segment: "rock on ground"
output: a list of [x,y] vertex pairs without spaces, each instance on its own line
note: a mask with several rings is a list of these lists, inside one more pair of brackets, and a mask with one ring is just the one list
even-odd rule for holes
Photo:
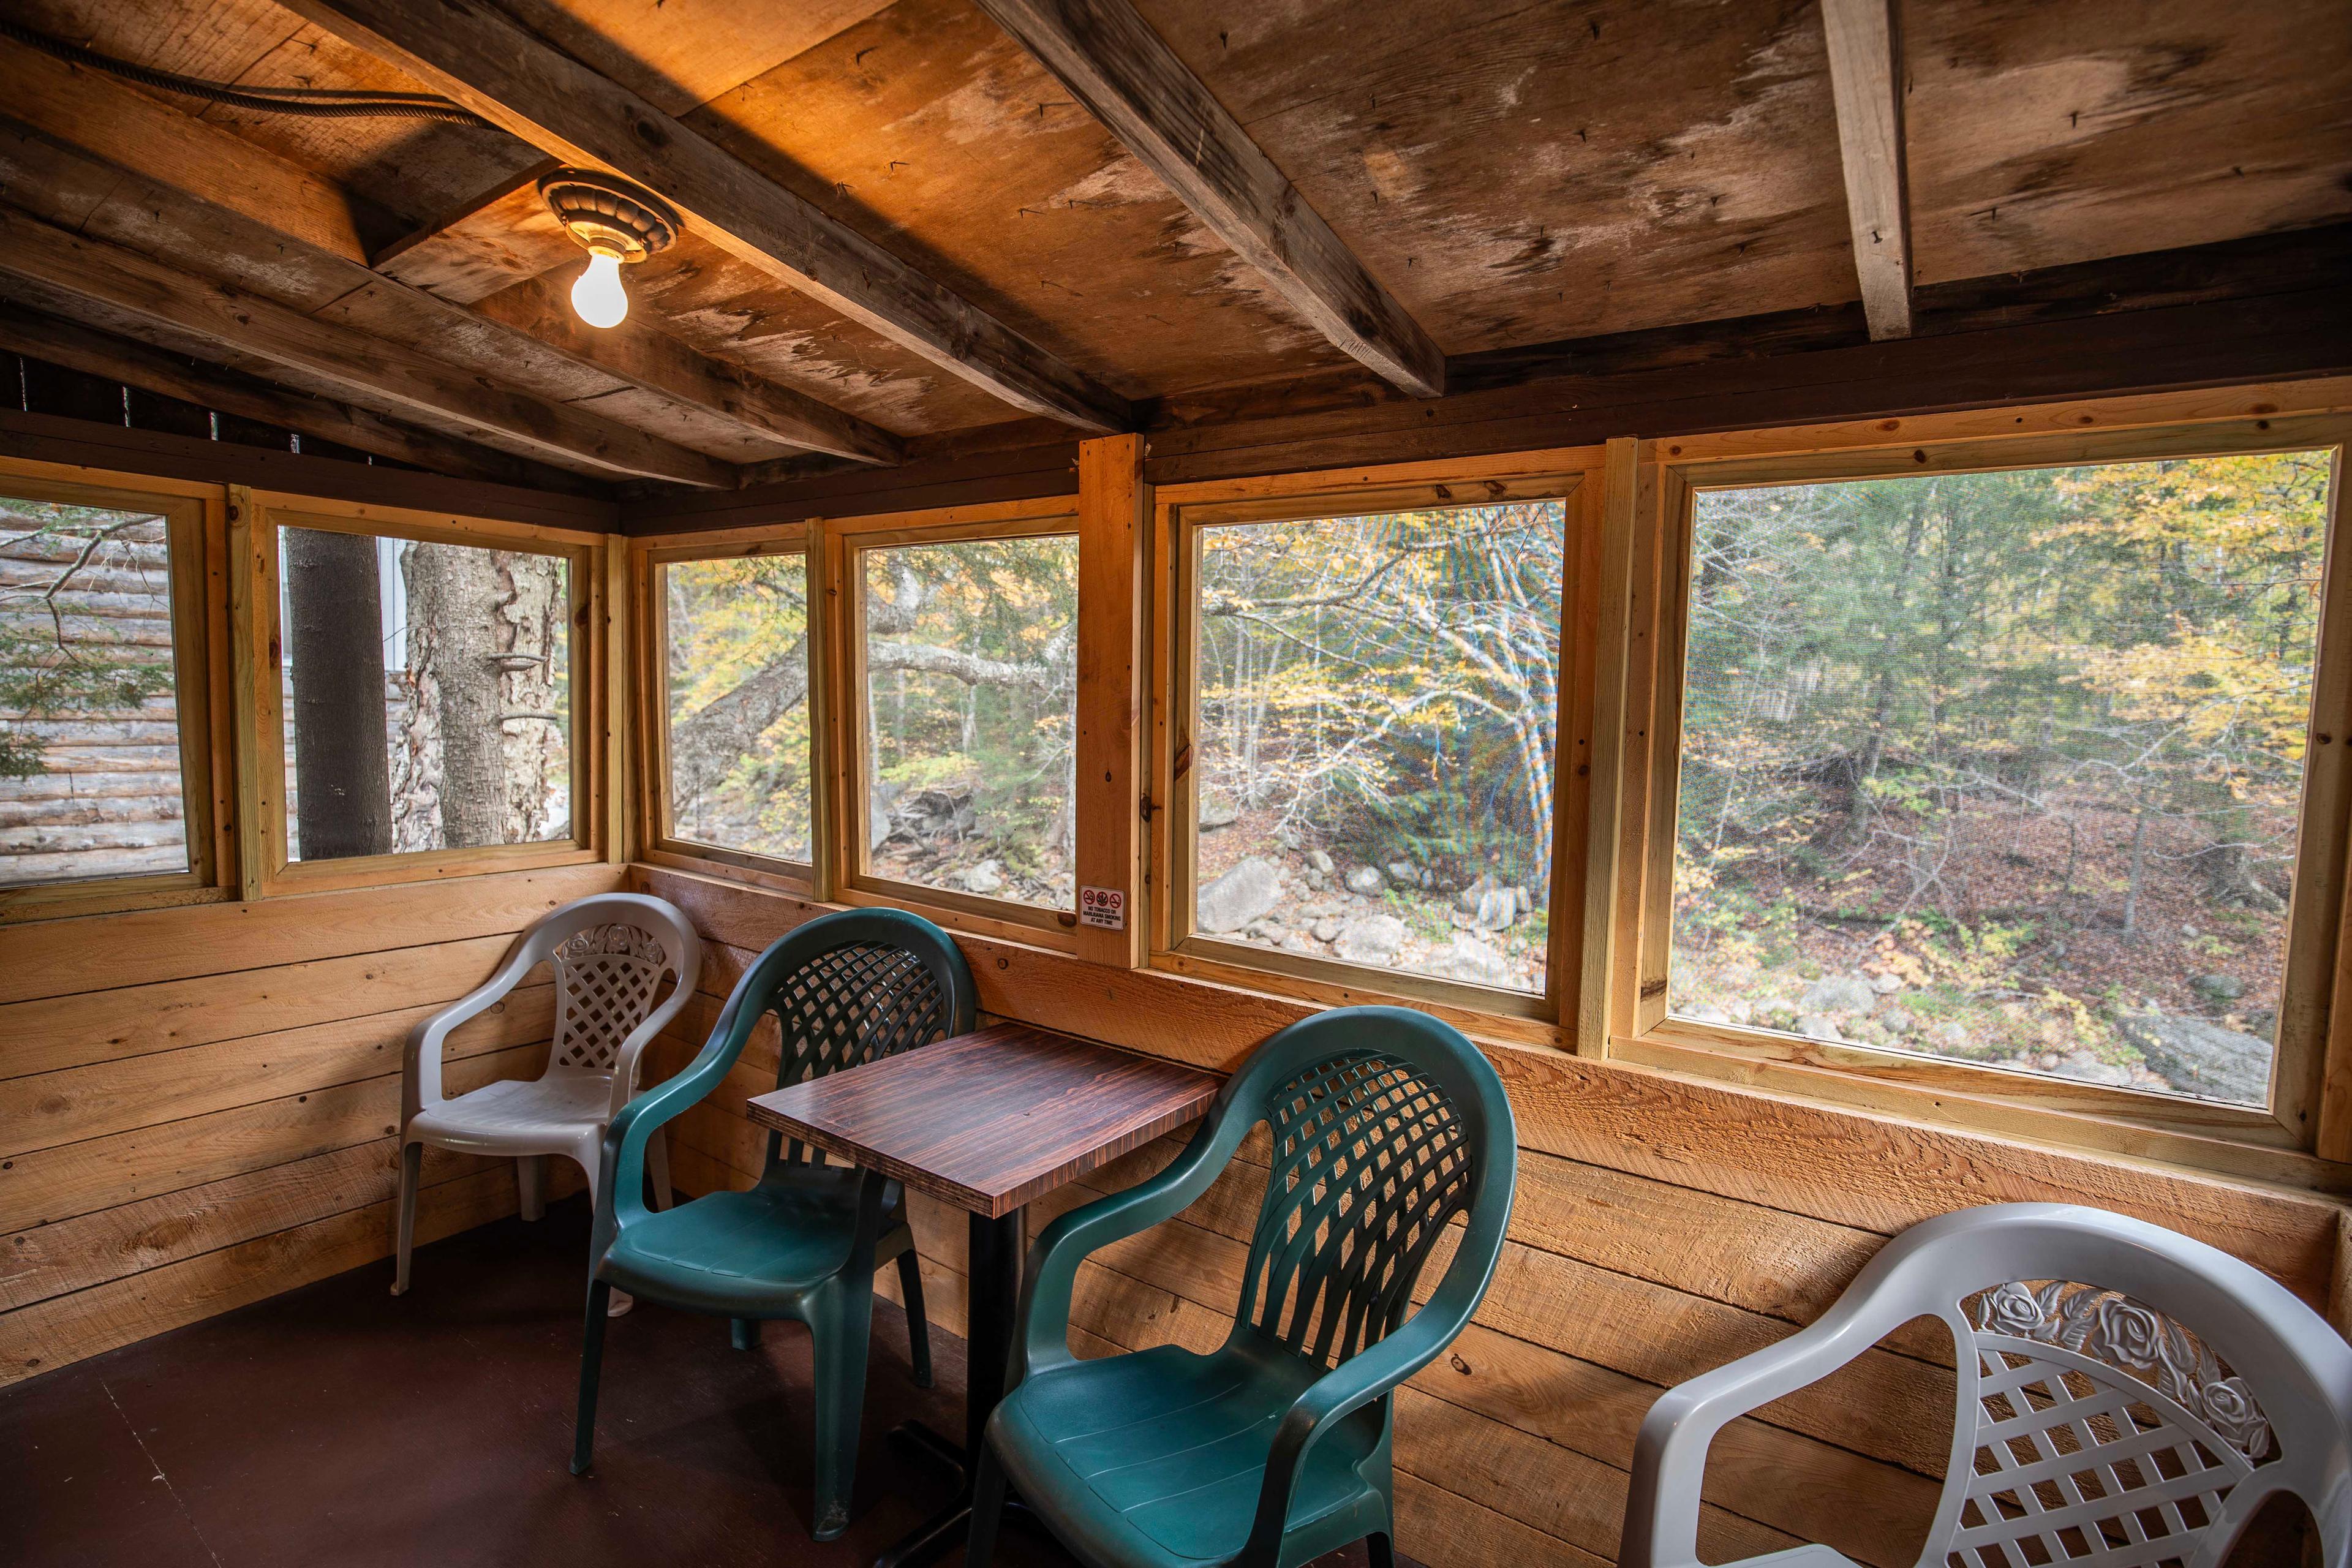
[[2123,1038],[2138,1048],[2150,1068],[2180,1090],[2243,1104],[2261,1104],[2267,1097],[2273,1050],[2268,1041],[2193,1018],[2164,1015],[2125,1015],[2116,1021]]
[[1370,866],[1362,866],[1349,871],[1343,882],[1349,891],[1365,897],[1374,897],[1383,891],[1386,884],[1383,875],[1378,868]]
[[1334,955],[1346,962],[1385,965],[1391,963],[1402,948],[1409,933],[1404,922],[1391,915],[1376,913],[1355,920],[1338,934],[1333,945]]
[[1468,934],[1455,934],[1449,946],[1439,955],[1438,963],[1444,972],[1460,980],[1491,985],[1507,984],[1509,979],[1509,964],[1504,954],[1488,943]]
[[1843,1038],[1832,1019],[1816,1013],[1808,1012],[1800,1015],[1794,1021],[1797,1032],[1807,1037],[1827,1042],[1838,1042]]
[[1879,994],[1869,979],[1858,974],[1828,975],[1813,983],[1800,1000],[1800,1011],[1810,1014],[1842,1013],[1859,1015],[1869,1013],[1876,1004]]
[[1224,933],[1240,930],[1273,910],[1282,898],[1282,879],[1276,866],[1263,858],[1252,856],[1200,889],[1196,900],[1196,928],[1206,933]]

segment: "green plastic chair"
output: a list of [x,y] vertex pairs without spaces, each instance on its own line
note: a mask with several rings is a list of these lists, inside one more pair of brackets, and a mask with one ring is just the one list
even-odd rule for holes
[[731,1319],[734,1347],[751,1349],[761,1320],[794,1318],[811,1329],[815,1373],[814,1538],[831,1541],[847,1526],[859,1432],[875,1268],[896,1258],[905,1300],[916,1383],[930,1386],[930,1363],[919,1273],[899,1182],[824,1162],[821,1152],[770,1133],[761,1181],[749,1191],[714,1193],[662,1212],[648,1209],[642,1196],[644,1163],[650,1137],[726,1079],[762,1015],[774,1014],[781,1030],[779,1088],[968,1033],[974,1021],[974,987],[960,950],[932,923],[895,909],[836,912],[808,922],[765,949],[734,989],[707,1044],[685,1071],[634,1100],[613,1120],[603,1144],[602,1198],[595,1215],[572,1473],[590,1468],[607,1299],[615,1287],[644,1300]]
[[[1496,1268],[1514,1192],[1517,1152],[1513,1117],[1495,1070],[1458,1031],[1418,1011],[1369,1006],[1329,1011],[1285,1028],[1263,1044],[1225,1087],[1185,1152],[1150,1181],[1062,1215],[1034,1246],[1004,1398],[992,1416],[976,1485],[967,1568],[987,1567],[1008,1484],[1090,1568],[1181,1568],[1234,1563],[1286,1568],[1364,1538],[1374,1568],[1392,1564],[1391,1390],[1437,1356],[1472,1318]],[[1206,1356],[1173,1346],[1081,1362],[1066,1342],[1074,1279],[1086,1255],[1175,1215],[1210,1186],[1258,1121],[1270,1129],[1273,1164],[1230,1337]],[[1467,1215],[1454,1257],[1428,1302],[1408,1318],[1415,1280],[1449,1220]]]

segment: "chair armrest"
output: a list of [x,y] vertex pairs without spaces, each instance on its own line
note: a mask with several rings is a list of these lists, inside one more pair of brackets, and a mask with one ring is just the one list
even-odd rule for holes
[[509,952],[498,971],[473,992],[414,1025],[404,1044],[402,1128],[426,1105],[439,1103],[444,1098],[441,1078],[442,1054],[447,1036],[462,1025],[481,1015],[509,994],[537,961],[528,950],[526,932]]
[[1643,1420],[1637,1440],[1619,1561],[1621,1568],[1698,1568],[1697,1528],[1706,1454],[1717,1432],[1735,1419],[1828,1375],[1869,1349],[1881,1336],[1880,1328],[1843,1300],[1824,1318],[1793,1336],[1691,1379],[1661,1394]]
[[[654,1132],[709,1094],[731,1071],[763,1009],[744,1010],[740,1005],[746,984],[739,984],[696,1058],[679,1074],[628,1101],[608,1123],[602,1148],[597,1210],[592,1237],[592,1258],[600,1260],[621,1227],[647,1215],[643,1195],[645,1151]],[[658,1028],[659,1009],[646,1023]]]
[[1202,1126],[1172,1163],[1145,1182],[1064,1214],[1049,1225],[1034,1242],[1024,1275],[1007,1386],[1008,1392],[1028,1375],[1075,1361],[1066,1345],[1072,1295],[1078,1268],[1087,1255],[1112,1242],[1139,1233],[1179,1214],[1199,1197],[1226,1167],[1250,1123],[1246,1117],[1228,1115],[1231,1082],[1212,1107]]

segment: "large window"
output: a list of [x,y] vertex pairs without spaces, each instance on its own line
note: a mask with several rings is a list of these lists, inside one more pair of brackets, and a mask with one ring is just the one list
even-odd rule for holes
[[849,553],[859,604],[852,679],[860,772],[853,862],[870,884],[910,884],[948,895],[1065,915],[1076,906],[1073,773],[1076,715],[1077,542],[1072,534],[1028,532],[956,539],[889,536],[859,542]]
[[585,552],[514,530],[419,522],[403,532],[376,520],[270,508],[264,514],[277,587],[260,637],[278,655],[274,678],[258,695],[262,732],[282,746],[283,801],[270,815],[278,874],[341,863],[350,874],[397,875],[402,861],[425,871],[486,857],[485,865],[540,861],[586,847],[595,826],[578,809],[590,772],[574,716],[588,668],[583,631],[590,623]]
[[1173,937],[1180,950],[1228,963],[1359,984],[1368,970],[1397,977],[1377,987],[1510,1011],[1537,1008],[1552,989],[1552,896],[1568,480],[1525,481],[1483,505],[1446,504],[1444,486],[1349,510],[1349,497],[1293,502],[1275,516],[1255,506],[1180,505],[1181,687],[1191,709],[1170,770],[1177,810]]
[[806,871],[814,858],[815,802],[808,557],[796,542],[778,552],[656,563],[650,586],[658,600],[663,669],[663,771],[668,782],[664,840]]
[[202,885],[211,866],[203,503],[193,498],[0,478],[0,889],[52,900],[82,882],[121,892]]
[[2337,447],[2268,424],[1993,447],[1699,465],[1677,471],[1685,620],[1679,685],[1662,681],[1662,730],[1676,742],[1670,822],[1671,879],[1646,918],[1638,994],[1671,1021],[1665,1035],[1794,1062],[2244,1134],[2309,1142],[2343,883],[2346,676],[2326,608]]

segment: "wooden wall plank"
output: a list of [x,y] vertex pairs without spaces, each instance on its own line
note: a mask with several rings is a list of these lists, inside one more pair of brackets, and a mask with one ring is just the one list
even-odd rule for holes
[[621,889],[626,879],[623,867],[583,865],[467,878],[460,890],[445,882],[408,884],[179,909],[135,911],[24,925],[1,935],[9,962],[0,965],[0,1004],[150,984],[520,931],[553,908],[571,900]]

